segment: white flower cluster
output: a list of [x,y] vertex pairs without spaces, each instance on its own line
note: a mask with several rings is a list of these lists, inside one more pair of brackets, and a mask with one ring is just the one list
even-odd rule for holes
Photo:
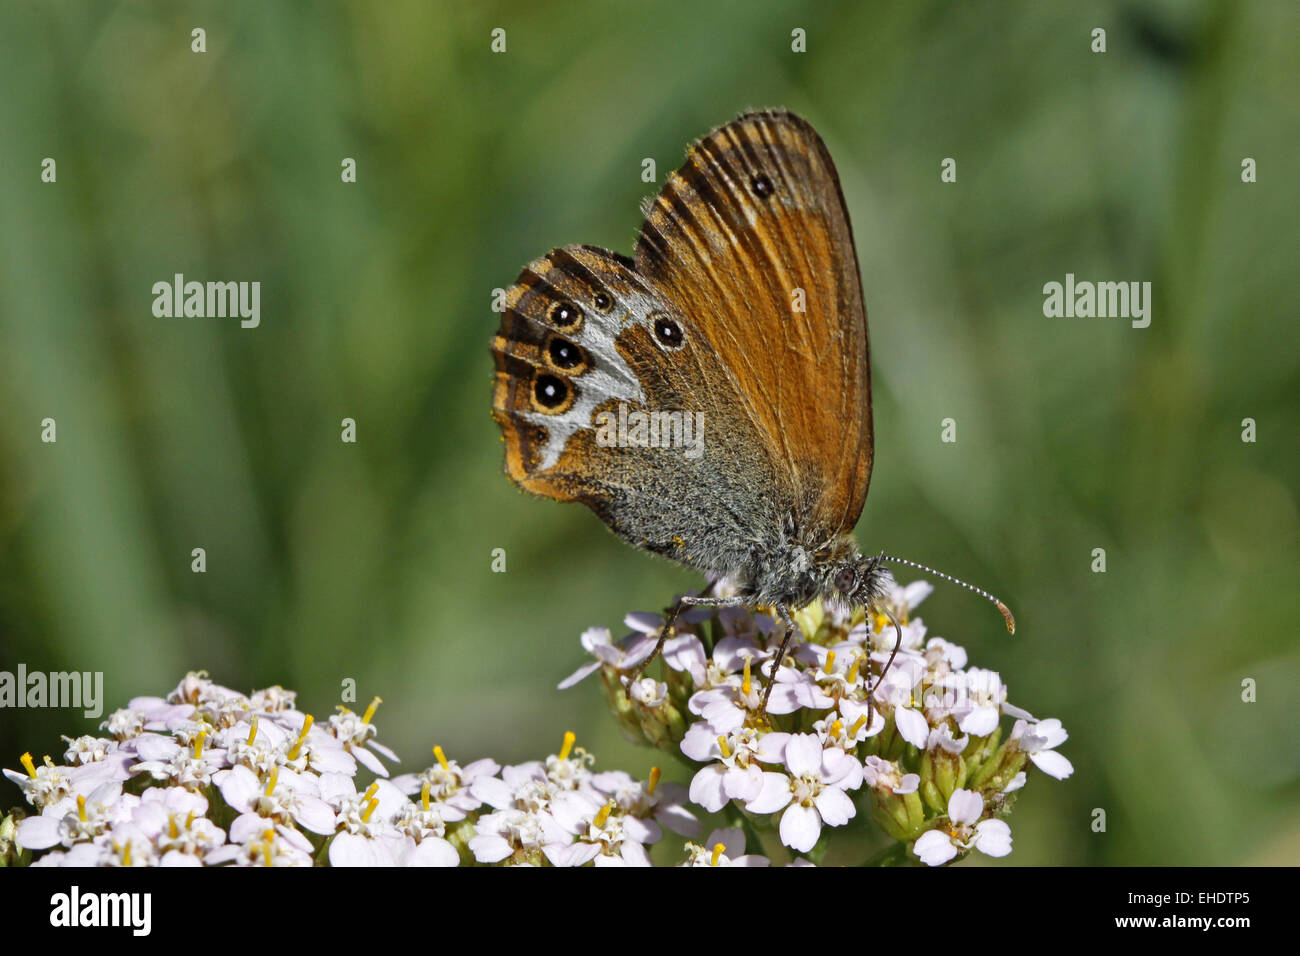
[[[592,757],[567,734],[558,755],[505,768],[488,758],[461,766],[435,746],[436,764],[389,780],[384,762],[398,757],[374,739],[377,697],[361,716],[343,707],[322,726],[296,708],[295,695],[277,686],[246,696],[191,673],[167,698],[138,697],[104,721],[105,737],[68,738],[64,765],[23,755],[23,771],[4,770],[40,815],[0,820],[0,857],[18,863],[7,837],[39,865],[276,865],[281,866],[650,865],[649,848],[669,830],[693,840],[702,828],[686,802],[728,817],[704,842],[685,844],[685,866],[768,866],[769,858],[745,852],[747,840],[823,858],[832,830],[869,816],[893,842],[876,856],[883,862],[907,852],[929,866],[951,862],[975,849],[995,857],[1011,853],[1011,831],[1005,820],[1031,766],[1062,780],[1074,769],[1056,749],[1068,736],[1058,720],[1040,720],[1010,703],[998,673],[968,666],[964,649],[927,632],[912,612],[932,588],[920,582],[892,588],[882,614],[825,609],[817,602],[795,615],[802,637],[774,676],[769,673],[779,637],[770,616],[741,609],[688,611],[664,647],[665,681],[625,676],[651,653],[663,621],[657,615],[628,615],[632,633],[616,644],[604,628],[585,631],[581,643],[597,658],[560,685],[566,687],[599,670],[616,717],[625,731],[651,745],[679,752],[699,765],[688,788],[661,780],[657,767],[644,783],[620,771],[594,773]],[[360,791],[355,777],[362,766],[378,778]],[[1003,740],[1002,716],[1015,718]]]
[[[587,630],[581,642],[596,658],[560,685],[567,688],[599,668],[615,714],[627,730],[656,746],[675,746],[701,766],[690,784],[689,798],[711,812],[739,807],[754,824],[775,826],[783,845],[801,853],[814,850],[825,827],[846,826],[866,804],[884,831],[930,865],[944,863],[974,848],[997,857],[1011,852],[1010,828],[1004,820],[1014,792],[1025,783],[1025,760],[1060,780],[1073,772],[1069,761],[1053,749],[1068,737],[1058,720],[1040,720],[1007,702],[1007,689],[996,672],[968,667],[966,651],[951,642],[927,635],[923,622],[910,614],[933,588],[923,581],[891,589],[884,614],[847,613],[813,605],[795,615],[803,637],[772,679],[768,671],[778,643],[771,616],[738,609],[687,612],[664,648],[665,682],[644,678],[629,685],[624,675],[650,654],[663,622],[657,615],[633,614],[626,619],[633,632],[616,644],[604,629]],[[1010,738],[1001,742],[1001,716],[1016,718]],[[765,715],[761,711],[765,680],[774,679]],[[900,622],[901,642],[889,614]],[[714,593],[729,593],[724,583]]]
[[574,745],[574,734],[567,735],[560,752],[544,761],[499,768],[492,761],[480,761],[460,771],[453,763],[441,763],[422,774],[395,780],[409,789],[417,786],[456,787],[462,795],[465,808],[480,810],[466,846],[477,862],[487,864],[506,862],[529,865],[580,866],[590,862],[597,866],[650,866],[646,847],[661,839],[664,827],[683,836],[694,836],[700,828],[695,816],[685,808],[685,787],[661,782],[657,767],[646,784],[621,771],[596,773],[591,770],[592,756]]
[[[19,820],[14,843],[36,855],[35,866],[185,866],[212,865],[455,866],[461,863],[536,865],[650,865],[646,847],[662,838],[664,827],[689,837],[699,832],[698,821],[685,807],[685,787],[660,781],[657,768],[645,784],[622,772],[593,773],[592,758],[567,735],[561,752],[544,761],[504,767],[487,758],[462,767],[435,746],[436,763],[424,771],[387,779],[388,771],[375,754],[396,762],[397,756],[374,740],[376,699],[363,716],[344,709],[323,727],[295,708],[294,694],[275,687],[246,696],[191,673],[167,698],[137,697],[102,724],[109,736],[69,739],[63,766],[46,757],[42,766],[23,754],[23,771],[4,770],[40,814]],[[742,837],[713,834],[714,865],[759,865],[760,857],[745,857]],[[355,778],[361,765],[380,777],[360,792]],[[688,859],[696,862],[700,848],[687,845]]]

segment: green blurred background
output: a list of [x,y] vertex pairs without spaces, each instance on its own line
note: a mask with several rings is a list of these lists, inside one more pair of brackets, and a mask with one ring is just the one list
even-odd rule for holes
[[[858,539],[965,577],[1006,599],[1020,621],[1010,640],[992,608],[944,586],[922,608],[931,631],[966,645],[975,664],[1000,670],[1015,702],[1070,729],[1071,780],[1033,779],[1013,815],[1014,863],[1161,864],[1293,862],[1300,857],[1300,739],[1297,735],[1297,247],[1300,7],[1288,2],[897,4],[508,3],[0,2],[0,43],[0,669],[104,670],[108,707],[168,690],[192,667],[245,691],[277,682],[299,690],[302,709],[329,714],[345,677],[382,698],[380,737],[418,768],[438,742],[454,757],[520,761],[553,752],[568,728],[609,767],[644,774],[657,756],[621,742],[594,679],[560,694],[554,685],[585,660],[578,633],[666,603],[700,579],[619,543],[586,509],[521,496],[501,473],[502,448],[489,414],[493,291],[549,247],[580,241],[632,252],[644,156],[657,160],[660,181],[681,163],[685,144],[748,107],[787,106],[812,120],[835,156],[855,228],[872,329],[878,460]],[[197,280],[260,280],[263,321],[153,318],[151,285],[178,272]],[[1065,277],[1153,282],[1153,323],[1043,317],[1042,285]],[[58,736],[91,730],[78,711],[0,711],[0,764],[15,768],[21,751],[62,753]],[[958,159],[958,183],[940,183],[942,158]],[[358,183],[340,183],[341,158],[357,159]],[[57,159],[57,185],[39,182],[43,157]],[[1108,29],[1108,52],[1089,52],[1092,28]],[[491,28],[507,29],[507,53],[489,52]],[[58,420],[58,444],[39,441],[44,417]],[[957,444],[939,442],[944,417],[958,420]],[[342,418],[357,419],[358,443],[340,442]],[[207,549],[207,574],[190,572],[193,547]],[[207,30],[207,54],[190,52],[192,28]],[[1245,156],[1258,161],[1258,184],[1240,181]],[[1241,442],[1242,418],[1257,420],[1258,443]],[[807,54],[790,51],[793,28],[807,30]],[[1091,832],[1092,808],[1107,810],[1107,833]],[[1092,549],[1106,549],[1108,572],[1091,573]],[[1241,702],[1242,679],[1258,681],[1258,702]],[[507,549],[508,573],[489,570],[496,547]]]

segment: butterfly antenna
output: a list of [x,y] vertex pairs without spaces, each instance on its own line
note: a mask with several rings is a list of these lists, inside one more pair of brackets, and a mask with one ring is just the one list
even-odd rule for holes
[[909,560],[881,554],[880,560],[890,563],[903,564],[935,575],[969,590],[981,596],[996,606],[1003,616],[1009,633],[1015,634],[1015,620],[1009,608],[1000,600],[991,594],[966,582],[919,563]]

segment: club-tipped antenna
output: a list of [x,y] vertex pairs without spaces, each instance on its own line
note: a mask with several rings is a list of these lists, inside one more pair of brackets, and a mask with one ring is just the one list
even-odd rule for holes
[[1000,600],[991,594],[966,582],[922,564],[909,560],[882,554],[879,559],[888,563],[903,564],[935,575],[969,590],[981,596],[996,606],[1003,616],[1009,633],[1015,634],[1015,620],[1009,608]]

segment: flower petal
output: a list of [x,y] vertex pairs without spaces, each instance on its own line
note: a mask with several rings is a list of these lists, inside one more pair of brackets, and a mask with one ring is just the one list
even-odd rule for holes
[[601,662],[595,661],[583,665],[563,680],[557,686],[557,690],[565,690],[575,685],[595,671],[601,666]]
[[1012,843],[1011,830],[1007,823],[1001,820],[986,820],[977,825],[976,830],[975,847],[982,852],[990,856],[999,857],[1008,855],[1012,850]]
[[754,813],[773,813],[785,807],[789,804],[791,797],[789,778],[785,774],[773,772],[764,772],[762,787],[758,796],[746,804],[746,809]]
[[950,839],[945,833],[937,830],[929,830],[916,840],[914,847],[914,852],[926,865],[935,866],[945,863],[952,859],[958,854]]
[[823,748],[819,739],[814,734],[798,734],[791,736],[784,749],[785,763],[793,775],[798,776],[820,774]]
[[984,804],[982,796],[977,792],[964,789],[956,789],[951,795],[948,804],[948,814],[950,819],[954,824],[963,825],[974,823],[983,812]]
[[1030,760],[1042,771],[1057,779],[1062,780],[1070,776],[1073,772],[1073,765],[1066,757],[1053,751],[1049,750],[1030,754]]
[[782,843],[799,852],[806,852],[812,849],[820,836],[822,819],[815,809],[797,804],[791,804],[782,816],[779,831]]
[[690,785],[689,796],[690,800],[710,812],[718,812],[727,802],[728,798],[724,791],[724,779],[727,771],[723,764],[712,764],[703,768],[694,776]]
[[927,720],[919,711],[904,707],[895,707],[894,712],[895,723],[899,733],[905,741],[919,748],[924,749],[929,735],[929,726]]
[[856,809],[851,799],[841,790],[835,787],[824,787],[813,800],[823,822],[830,826],[841,826],[847,823],[856,813]]

